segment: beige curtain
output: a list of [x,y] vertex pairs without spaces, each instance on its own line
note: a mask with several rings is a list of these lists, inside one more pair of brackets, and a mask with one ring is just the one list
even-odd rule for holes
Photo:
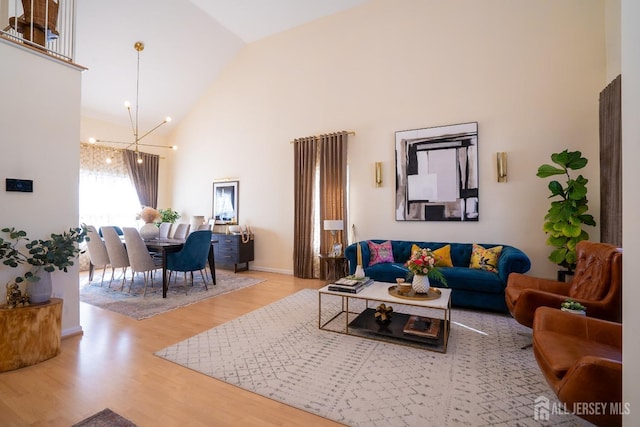
[[[141,205],[150,207],[157,208],[158,188],[159,162],[159,156],[157,155],[129,150],[123,150],[124,161],[127,167],[138,196]],[[137,162],[138,158],[142,158],[142,163]]]
[[[344,249],[346,245],[347,211],[346,207],[347,175],[347,144],[348,134],[344,132],[321,136],[320,153],[320,228],[324,220],[343,220],[343,230],[336,232],[335,242],[342,244]],[[333,238],[330,232],[323,230],[320,234],[320,253],[325,254],[330,252]]]
[[601,200],[600,205],[600,241],[622,247],[622,189],[621,136],[621,78],[619,74],[600,94],[600,180],[601,184],[600,191]]
[[302,278],[313,278],[315,274],[314,269],[314,221],[315,213],[314,204],[316,189],[315,187],[318,155],[317,150],[318,142],[315,137],[308,137],[294,140],[294,147],[294,251],[293,255],[294,271],[294,276]]
[[[108,225],[129,226],[137,227],[136,216],[140,210],[140,204],[120,150],[96,145],[80,144],[79,205],[79,222],[97,227]],[[80,265],[82,270],[87,269],[89,264],[88,253],[80,254]]]
[[[294,139],[295,166],[294,185],[294,276],[304,278],[314,278],[319,276],[318,253],[329,253],[332,238],[330,232],[321,229],[324,219],[333,220],[342,219],[347,225],[346,210],[347,166],[347,131],[338,133]],[[337,232],[336,241],[346,246],[346,225],[345,230]]]

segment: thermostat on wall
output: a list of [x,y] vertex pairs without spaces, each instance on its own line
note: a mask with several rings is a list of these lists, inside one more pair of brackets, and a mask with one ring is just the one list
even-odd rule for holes
[[6,191],[23,192],[33,192],[33,180],[14,179],[8,178],[6,180]]

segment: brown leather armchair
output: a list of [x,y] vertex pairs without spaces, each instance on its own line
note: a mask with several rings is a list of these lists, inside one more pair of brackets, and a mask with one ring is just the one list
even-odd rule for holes
[[564,312],[554,308],[542,307],[536,310],[533,326],[533,349],[536,360],[546,380],[560,401],[565,404],[567,410],[599,426],[619,426],[622,422],[621,414],[625,411],[622,401],[622,324]]
[[586,307],[587,316],[618,322],[622,321],[621,295],[622,277],[622,253],[614,246],[609,244],[586,241],[580,241],[576,247],[577,263],[573,279],[570,283],[548,279],[538,278],[517,273],[510,274],[505,291],[505,300],[510,313],[518,322],[532,328],[535,310],[542,306],[557,308],[568,298],[579,302]]

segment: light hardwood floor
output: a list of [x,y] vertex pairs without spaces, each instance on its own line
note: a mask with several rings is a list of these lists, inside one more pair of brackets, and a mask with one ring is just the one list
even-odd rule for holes
[[[152,355],[156,351],[306,288],[321,288],[322,281],[299,279],[285,275],[254,271],[239,273],[264,278],[265,282],[141,321],[81,303],[80,312],[83,335],[62,339],[62,353],[57,357],[33,366],[0,374],[0,426],[69,426],[107,407],[141,426],[333,426],[339,424],[227,384]],[[81,283],[86,282],[86,276],[81,275]]]

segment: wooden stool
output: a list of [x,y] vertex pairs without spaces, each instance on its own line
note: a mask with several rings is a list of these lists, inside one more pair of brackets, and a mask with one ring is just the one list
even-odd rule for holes
[[0,372],[12,370],[36,364],[54,357],[60,353],[61,345],[61,326],[63,299],[53,298],[47,303],[9,309],[4,306],[0,310]]

